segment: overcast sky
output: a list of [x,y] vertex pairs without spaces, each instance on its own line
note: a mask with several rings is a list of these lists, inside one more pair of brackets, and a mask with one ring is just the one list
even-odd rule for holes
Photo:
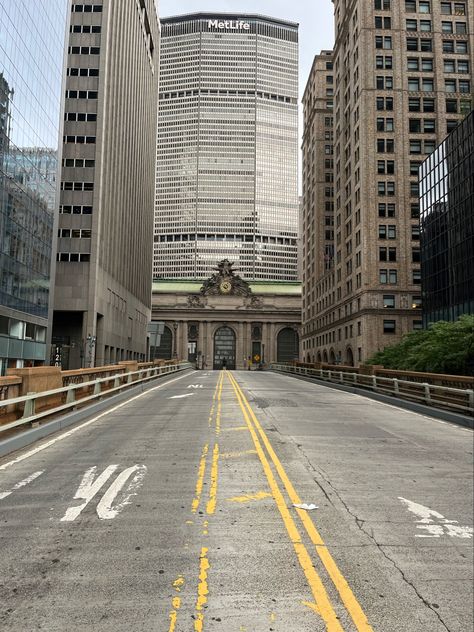
[[333,4],[331,0],[158,0],[160,17],[203,11],[246,13],[258,13],[299,23],[300,59],[300,99],[301,99],[314,56],[322,49],[332,48],[334,41],[333,14]]

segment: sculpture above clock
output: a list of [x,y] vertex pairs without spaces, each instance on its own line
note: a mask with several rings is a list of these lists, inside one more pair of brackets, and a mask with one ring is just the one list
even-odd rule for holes
[[233,269],[234,264],[227,259],[224,259],[217,264],[216,272],[208,279],[204,282],[200,290],[202,295],[223,295],[246,296],[250,296],[252,291],[248,283],[239,276]]

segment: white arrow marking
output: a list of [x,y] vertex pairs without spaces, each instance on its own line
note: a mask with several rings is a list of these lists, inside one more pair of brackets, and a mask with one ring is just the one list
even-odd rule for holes
[[94,477],[97,470],[97,466],[92,467],[86,471],[75,495],[73,499],[81,499],[85,502],[75,507],[68,508],[61,521],[73,521],[79,516],[82,511],[116,470],[119,466],[115,464],[107,467],[98,477],[94,483]]
[[201,384],[192,384],[187,386],[188,390],[190,388],[198,389],[196,388],[203,388],[203,385]]
[[469,538],[473,538],[474,528],[467,526],[459,526],[458,521],[446,519],[442,514],[427,507],[406,499],[402,497],[398,497],[400,501],[407,505],[408,510],[421,519],[416,521],[418,529],[428,531],[424,534],[416,534],[415,537],[428,538],[438,538],[444,535],[452,537]]
[[185,394],[173,396],[172,396],[167,399],[175,399],[188,397],[193,395],[196,393],[187,393],[189,394]]
[[[100,519],[113,519],[125,506],[131,502],[130,498],[136,494],[143,483],[147,470],[146,465],[135,465],[124,470],[111,485],[106,492],[99,503],[96,510]],[[113,506],[114,501],[118,494],[132,475],[133,477],[122,500]]]
[[4,499],[10,495],[15,491],[27,485],[40,476],[45,472],[43,471],[37,471],[28,477],[17,483],[9,490],[4,492],[0,492],[0,500]]

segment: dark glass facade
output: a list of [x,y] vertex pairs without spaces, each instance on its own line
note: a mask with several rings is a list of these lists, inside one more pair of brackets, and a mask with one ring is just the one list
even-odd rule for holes
[[474,313],[474,110],[461,122],[421,166],[420,175],[422,288],[424,325],[441,320],[455,321],[461,314]]
[[48,322],[50,275],[56,195],[62,76],[66,25],[69,4],[67,0],[3,0],[0,4],[0,287],[0,374],[8,366],[16,367],[45,361],[46,355],[46,330]]

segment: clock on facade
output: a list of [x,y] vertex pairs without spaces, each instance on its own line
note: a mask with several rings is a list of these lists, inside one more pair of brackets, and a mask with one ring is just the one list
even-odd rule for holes
[[228,294],[230,293],[232,289],[232,285],[231,281],[227,280],[223,280],[219,285],[219,289],[222,294]]

